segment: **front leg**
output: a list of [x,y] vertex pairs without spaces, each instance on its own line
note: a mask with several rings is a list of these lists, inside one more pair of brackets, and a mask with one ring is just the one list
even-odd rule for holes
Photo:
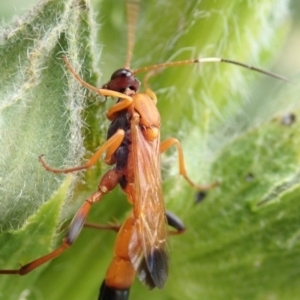
[[44,154],[39,157],[39,160],[44,168],[48,171],[54,173],[70,173],[72,172],[90,168],[91,167],[96,164],[96,163],[102,154],[107,150],[106,160],[109,160],[111,157],[116,151],[120,146],[125,136],[125,131],[121,129],[118,129],[115,134],[108,139],[94,154],[85,165],[66,169],[62,169],[52,168],[51,166],[47,165],[43,158]]

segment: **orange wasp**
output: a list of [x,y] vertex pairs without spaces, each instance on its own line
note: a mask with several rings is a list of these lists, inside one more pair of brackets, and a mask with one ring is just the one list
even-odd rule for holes
[[[190,180],[185,169],[183,153],[181,146],[178,140],[172,137],[160,143],[160,115],[156,105],[157,99],[155,93],[147,86],[147,80],[157,70],[167,67],[189,64],[209,62],[225,62],[242,66],[282,80],[287,80],[275,74],[234,61],[218,58],[210,58],[170,62],[130,71],[129,65],[132,54],[134,32],[130,30],[128,34],[128,42],[127,59],[124,68],[118,70],[113,73],[109,82],[99,89],[87,83],[75,72],[66,56],[62,57],[71,73],[81,85],[102,96],[118,98],[116,102],[107,112],[106,116],[111,122],[108,129],[107,140],[97,151],[84,166],[80,166],[67,169],[58,169],[48,166],[43,159],[43,155],[38,158],[45,169],[54,173],[68,173],[91,168],[106,150],[105,163],[115,166],[104,174],[98,186],[98,190],[91,195],[82,205],[74,216],[60,247],[50,253],[35,260],[16,270],[0,270],[0,274],[14,274],[25,275],[41,265],[55,258],[72,245],[81,231],[92,205],[101,200],[103,196],[119,185],[127,196],[128,200],[133,206],[133,210],[122,226],[93,226],[118,231],[113,258],[101,287],[98,299],[105,300],[111,299],[120,300],[128,299],[130,289],[136,274],[142,282],[150,288],[162,288],[167,278],[169,265],[167,241],[167,223],[175,229],[174,234],[180,234],[186,229],[180,219],[165,209],[162,192],[160,164],[160,154],[175,145],[178,151],[179,161],[179,172],[188,182],[193,187],[200,190],[207,190],[217,185],[217,183],[205,186],[197,185]],[[136,21],[138,7],[137,3],[127,1],[129,24],[133,29]],[[138,93],[140,82],[134,75],[146,71],[150,71],[146,77],[145,81],[146,93]]]

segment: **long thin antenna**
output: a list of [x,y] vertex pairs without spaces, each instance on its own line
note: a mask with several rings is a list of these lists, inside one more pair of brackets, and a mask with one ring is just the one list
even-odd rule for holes
[[133,50],[135,39],[137,21],[139,10],[139,0],[128,0],[126,1],[127,15],[128,28],[127,37],[128,42],[127,47],[127,56],[124,68],[129,70],[130,68],[130,64],[133,52]]
[[292,81],[280,75],[255,67],[237,61],[226,59],[214,57],[211,58],[195,59],[179,61],[170,62],[144,67],[139,69],[133,70],[130,72],[134,75],[138,73],[154,70],[160,69],[162,68],[175,66],[192,64],[213,62],[217,63],[224,62],[222,63],[234,64],[244,68],[250,69],[274,78],[293,83]]

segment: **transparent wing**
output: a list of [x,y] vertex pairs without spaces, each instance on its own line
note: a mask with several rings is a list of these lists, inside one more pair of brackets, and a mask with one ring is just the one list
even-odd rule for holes
[[134,171],[134,208],[133,213],[136,219],[135,231],[133,235],[130,250],[130,257],[133,264],[138,273],[139,278],[143,283],[151,288],[155,287],[162,288],[167,278],[168,272],[168,254],[166,236],[167,238],[165,211],[164,203],[162,194],[159,145],[160,141],[159,137],[155,140],[151,142],[145,139],[138,125],[131,124],[132,142],[132,159]]

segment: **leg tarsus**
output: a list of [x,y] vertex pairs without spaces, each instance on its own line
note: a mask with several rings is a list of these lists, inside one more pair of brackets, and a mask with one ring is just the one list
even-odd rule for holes
[[210,184],[204,185],[200,185],[196,184],[186,175],[182,175],[189,184],[193,187],[199,190],[203,191],[207,191],[214,188],[215,187],[219,186],[220,183],[217,181]]
[[43,154],[38,157],[38,159],[39,161],[46,170],[50,172],[58,174],[59,173],[63,173],[65,174],[77,171],[83,170],[89,168],[86,165],[74,167],[73,168],[63,169],[54,168],[50,166],[45,162],[44,157],[45,155]]
[[57,257],[58,256],[66,249],[70,246],[67,242],[64,241],[62,245],[58,248],[52,252],[33,261],[15,270],[0,270],[0,274],[15,275],[25,275],[29,273],[41,265]]
[[[120,129],[118,129],[115,134],[108,139],[94,154],[85,165],[66,169],[62,169],[52,168],[51,166],[47,165],[43,158],[44,154],[39,156],[39,160],[44,168],[48,171],[54,173],[69,173],[82,170],[87,169],[91,167],[96,164],[96,163],[102,154],[107,150],[109,154],[110,155],[111,155],[118,149],[122,142],[124,138],[125,134],[124,130]],[[111,158],[106,156],[106,160],[107,159]]]
[[19,275],[25,275],[32,271],[41,265],[57,257],[64,251],[72,245],[67,242],[64,238],[62,245],[58,248],[52,252],[29,263],[23,266],[19,269]]

